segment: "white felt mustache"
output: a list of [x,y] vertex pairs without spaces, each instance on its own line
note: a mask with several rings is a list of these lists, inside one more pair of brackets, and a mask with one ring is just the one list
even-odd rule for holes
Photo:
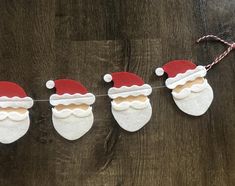
[[149,104],[150,102],[148,98],[147,99],[147,100],[143,102],[141,101],[124,102],[122,102],[118,104],[114,101],[111,102],[112,106],[112,108],[114,108],[116,110],[120,111],[125,110],[131,107],[132,108],[140,110],[146,108]]
[[0,114],[0,121],[5,119],[8,118],[14,121],[19,121],[23,120],[28,117],[29,113],[27,110],[25,113],[14,112],[13,110],[13,112],[9,112],[1,111]]
[[172,92],[173,97],[177,99],[182,99],[186,97],[192,93],[193,92],[197,93],[198,92],[202,91],[203,90],[207,87],[208,83],[206,79],[205,79],[203,83],[201,84],[195,84],[193,85],[189,88],[185,88],[181,91],[178,93],[177,93],[173,91]]
[[77,117],[85,117],[89,116],[92,112],[92,107],[90,106],[91,107],[87,107],[89,108],[85,110],[77,108],[78,109],[65,109],[58,111],[57,109],[53,108],[52,107],[52,112],[54,116],[54,117],[61,118],[66,118],[70,116],[71,115],[73,115]]

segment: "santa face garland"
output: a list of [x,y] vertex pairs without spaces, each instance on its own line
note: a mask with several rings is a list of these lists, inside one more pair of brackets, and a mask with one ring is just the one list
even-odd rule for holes
[[114,86],[108,90],[108,95],[112,100],[111,105],[112,109],[112,113],[115,119],[122,128],[130,132],[134,132],[142,128],[150,120],[152,113],[152,108],[148,97],[147,96],[151,94],[152,90],[151,85],[145,84],[143,80],[135,74],[127,72],[117,72],[110,74],[106,74],[103,79],[107,82],[114,81]]
[[190,61],[182,60],[174,60],[176,61],[171,61],[166,64],[161,68],[156,68],[156,75],[160,76],[164,74],[165,71],[168,75],[168,79],[165,82],[167,88],[172,89],[172,95],[175,102],[179,109],[188,114],[195,116],[199,116],[205,113],[208,109],[212,102],[213,98],[213,91],[207,80],[205,78],[207,71],[204,66],[197,66]]
[[[159,68],[155,70],[156,74],[160,76],[167,72],[168,78],[165,82],[167,88],[172,89],[171,93],[174,101],[180,110],[190,115],[199,116],[203,114],[207,111],[213,100],[213,90],[205,77],[207,73],[213,66],[219,62],[235,48],[235,43],[229,43],[218,37],[213,35],[207,35],[199,39],[198,42],[208,38],[214,39],[223,43],[229,46],[227,50],[217,57],[212,63],[205,66],[197,66],[190,61],[184,60],[177,60],[171,61]],[[95,96],[91,93],[78,81],[67,79],[61,79],[53,81],[49,80],[45,85],[50,89],[55,88],[57,93],[50,96],[50,104],[55,107],[52,110],[52,119],[54,128],[60,135],[69,140],[75,140],[81,137],[91,129],[94,119],[91,105],[95,102]],[[111,104],[112,113],[115,119],[122,128],[130,132],[137,131],[147,124],[151,117],[152,113],[152,108],[148,97],[152,91],[152,87],[144,82],[140,77],[135,74],[127,72],[115,72],[110,74],[106,74],[103,79],[107,82],[114,82],[113,87],[108,90],[108,96],[112,99]],[[0,81],[0,143],[7,144],[14,142],[25,135],[29,128],[30,122],[29,113],[28,109],[33,106],[33,99],[27,96],[23,88],[15,83],[6,81]],[[34,100],[37,101],[49,101],[47,100]]]
[[30,123],[29,112],[27,109],[31,108],[33,105],[33,100],[29,97],[28,97],[23,89],[18,85],[12,82],[2,81],[0,81],[0,143],[7,144],[11,143],[17,140],[23,136],[25,135],[29,128]]
[[46,84],[47,88],[51,89],[55,87],[57,93],[50,96],[50,104],[55,107],[52,110],[52,119],[55,130],[63,137],[68,140],[75,140],[81,137],[88,132],[91,128],[93,124],[94,119],[91,105],[95,102],[95,97],[92,93],[88,93],[87,89],[79,82],[73,80],[67,79],[54,80],[56,81],[49,80]]

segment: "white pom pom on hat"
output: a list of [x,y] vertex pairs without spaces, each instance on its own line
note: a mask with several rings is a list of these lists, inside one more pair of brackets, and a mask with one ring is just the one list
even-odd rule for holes
[[106,76],[105,74],[103,78],[105,82],[111,82],[112,80],[112,75],[110,74],[106,74]]
[[155,73],[157,76],[162,76],[164,73],[164,69],[160,67],[158,68],[156,68]]
[[46,82],[46,87],[49,89],[51,89],[55,87],[55,82],[52,80],[50,80]]

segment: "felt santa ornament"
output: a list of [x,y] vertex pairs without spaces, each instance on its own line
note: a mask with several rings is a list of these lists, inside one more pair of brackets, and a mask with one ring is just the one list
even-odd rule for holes
[[50,80],[46,83],[46,87],[49,89],[55,88],[57,93],[50,96],[50,104],[55,107],[52,110],[52,119],[55,130],[63,137],[68,140],[75,140],[81,137],[88,132],[91,128],[93,124],[94,119],[91,105],[95,102],[95,96],[91,93],[89,93],[85,87],[79,82],[74,80],[66,79],[60,79],[54,81]]
[[17,140],[23,136],[25,135],[29,128],[30,122],[29,113],[28,109],[32,107],[33,105],[33,100],[29,97],[26,94],[22,87],[21,87],[15,83],[11,82],[4,81],[0,81],[0,143],[7,144],[11,143]]
[[213,98],[213,91],[206,78],[207,71],[204,66],[197,66],[190,61],[184,60],[175,60],[167,63],[162,67],[155,69],[156,75],[160,76],[164,74],[164,72],[168,74],[168,78],[165,82],[166,87],[172,90],[172,95],[175,102],[179,109],[188,114],[195,116],[199,116],[205,113],[208,109],[212,102]]
[[112,113],[115,119],[122,128],[130,132],[134,132],[142,128],[150,120],[152,113],[152,109],[148,96],[152,93],[152,89],[150,85],[144,83],[144,82],[140,77],[135,74],[127,72],[117,72],[113,73],[104,75],[104,81],[109,82],[113,81],[114,84],[113,87],[108,90],[108,96],[112,99],[111,106]]

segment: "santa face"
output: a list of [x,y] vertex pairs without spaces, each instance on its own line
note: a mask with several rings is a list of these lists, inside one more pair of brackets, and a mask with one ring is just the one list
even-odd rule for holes
[[29,128],[30,123],[29,114],[28,110],[22,109],[10,109],[6,108],[8,109],[1,109],[0,112],[0,142],[4,144],[8,144],[13,142],[25,135]]
[[134,132],[142,128],[150,120],[152,113],[152,108],[148,98],[145,96],[141,96],[135,97],[131,96],[132,97],[122,98],[121,102],[120,100],[114,99],[112,102],[112,113],[115,119],[122,128],[130,132]]
[[198,78],[194,80],[187,82],[185,85],[181,86],[177,86],[172,92],[173,98],[175,102],[179,109],[186,113],[190,115],[197,116],[199,116],[205,113],[208,109],[212,102],[213,98],[213,91],[211,87],[208,83],[206,79],[202,78]]
[[70,106],[63,106],[62,108],[58,107],[53,108],[52,111],[52,115],[53,125],[55,129],[60,135],[68,140],[74,140],[78,139],[88,132],[91,128],[93,124],[94,119],[91,106],[85,106],[72,105],[74,106],[68,105]]

